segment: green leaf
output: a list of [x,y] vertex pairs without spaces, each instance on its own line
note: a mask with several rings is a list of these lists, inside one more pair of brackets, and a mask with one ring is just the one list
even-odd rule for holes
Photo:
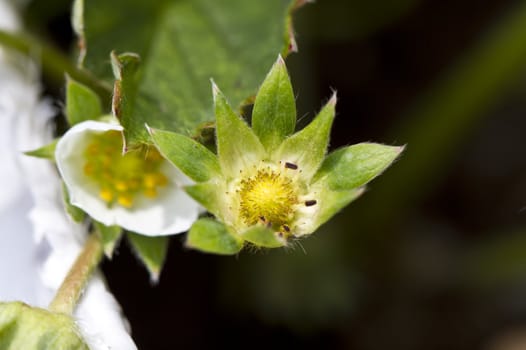
[[187,236],[186,246],[205,252],[224,255],[230,255],[238,253],[243,248],[243,241],[229,233],[226,227],[221,223],[215,220],[208,218],[202,218],[195,222],[191,228]]
[[[87,50],[84,62],[85,67],[99,77],[113,83],[112,69],[108,62],[108,57],[112,51],[123,52],[134,52],[143,57],[147,56],[153,41],[159,29],[157,24],[162,16],[163,11],[171,0],[144,1],[140,0],[90,0],[85,2],[83,11],[76,10],[83,15],[84,37],[78,38],[84,40]],[[78,23],[79,18],[71,18]],[[73,28],[78,26],[73,22]]]
[[83,121],[96,119],[101,116],[102,112],[101,100],[97,94],[89,88],[68,77],[66,87],[66,116],[68,123],[72,126]]
[[68,315],[50,312],[43,309],[31,307],[21,302],[12,302],[8,303],[0,303],[0,349],[5,350],[16,350],[20,349],[35,350],[65,349],[72,350],[89,350],[89,348],[80,336],[80,332],[76,325],[75,321]]
[[201,183],[194,185],[185,187],[185,191],[195,200],[207,209],[208,211],[216,216],[221,218],[222,208],[223,204],[222,199],[226,196],[225,192],[226,190],[216,182],[207,182],[205,183]]
[[151,280],[155,283],[157,283],[167,254],[169,243],[169,238],[165,236],[154,237],[150,237],[129,232],[127,232],[127,237],[137,256],[144,264],[150,273]]
[[252,128],[269,153],[273,152],[281,143],[286,137],[293,133],[296,125],[296,111],[295,100],[292,87],[288,73],[283,59],[279,55],[278,59],[265,79],[257,94],[252,114]]
[[[138,72],[141,61],[138,55],[131,53],[126,53],[118,55],[113,51],[111,54],[111,60],[113,72],[115,79],[112,103],[112,109],[115,116],[120,120],[121,124],[130,124],[134,121],[133,117],[134,109],[138,86]],[[145,124],[141,123],[140,127],[145,130]],[[124,133],[126,139],[128,132],[125,128]]]
[[86,1],[85,18],[85,33],[88,51],[84,65],[97,74],[110,79],[108,67],[104,65],[111,50],[137,52],[144,60],[140,86],[133,113],[122,121],[129,144],[150,142],[144,126],[145,122],[155,128],[177,132],[187,135],[194,135],[197,128],[204,123],[213,121],[213,113],[208,81],[213,77],[222,87],[236,108],[253,95],[278,53],[287,54],[292,40],[289,16],[295,0],[270,0],[253,2],[242,0],[181,0],[177,1],[103,0]]
[[118,242],[122,236],[122,228],[116,225],[112,226],[107,226],[101,223],[94,220],[93,222],[101,239],[102,244],[105,255],[110,259],[112,258],[113,252]]
[[404,147],[389,146],[372,143],[362,143],[340,149],[330,154],[325,160],[315,177],[314,182],[321,180],[324,181],[331,190],[340,191],[350,190],[364,185],[383,172],[399,155],[403,151]]
[[249,228],[244,232],[241,235],[242,238],[258,247],[270,248],[274,248],[281,247],[286,245],[286,240],[282,239],[272,230],[264,226],[256,225]]
[[201,144],[186,136],[168,131],[149,129],[153,141],[160,153],[177,167],[185,174],[195,181],[200,182],[204,182],[214,177],[221,176],[221,171],[217,156]]
[[247,124],[239,117],[235,114],[227,102],[224,96],[215,84],[213,84],[214,101],[216,120],[216,125],[218,156],[224,176],[236,176],[243,169],[251,166],[262,159],[265,153],[264,149],[258,138]]
[[308,181],[317,171],[325,156],[329,141],[330,133],[335,114],[336,96],[335,93],[327,104],[321,110],[312,122],[303,129],[285,140],[281,145],[276,154],[277,160],[292,163],[298,165],[302,177]]
[[34,157],[47,159],[52,160],[54,161],[55,157],[55,151],[56,145],[59,139],[55,139],[50,143],[49,144],[34,150],[25,152],[23,153],[26,155]]
[[85,212],[81,209],[71,204],[69,192],[64,182],[62,180],[62,196],[64,204],[66,211],[75,222],[79,223],[83,221],[85,221],[84,220],[86,216]]

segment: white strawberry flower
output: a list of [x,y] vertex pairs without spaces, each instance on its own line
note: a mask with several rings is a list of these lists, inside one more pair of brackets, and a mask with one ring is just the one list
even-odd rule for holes
[[77,124],[67,131],[58,142],[55,151],[55,158],[57,166],[69,192],[71,204],[80,208],[94,219],[108,226],[117,225],[127,230],[149,236],[169,235],[187,231],[197,218],[199,211],[199,205],[185,193],[182,187],[192,183],[189,179],[165,160],[155,148],[146,146],[123,154],[122,135],[122,128],[119,124],[89,120]]

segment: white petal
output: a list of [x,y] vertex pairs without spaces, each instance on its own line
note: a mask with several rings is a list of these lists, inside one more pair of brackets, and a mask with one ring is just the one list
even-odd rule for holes
[[81,154],[94,134],[112,130],[122,131],[122,126],[92,121],[87,121],[76,125],[65,134],[57,144],[55,156],[56,156],[57,166],[69,190],[71,202],[88,213],[92,218],[107,225],[118,225],[131,231],[150,236],[168,235],[187,231],[197,218],[199,211],[199,205],[183,191],[181,186],[191,183],[189,179],[167,162],[162,171],[171,181],[155,199],[137,197],[132,208],[126,208],[116,205],[109,208],[105,202],[98,196],[99,191],[95,184],[87,181],[83,170],[85,161]]
[[91,350],[132,350],[137,349],[127,330],[127,322],[121,313],[121,309],[112,295],[108,292],[101,276],[95,275],[85,292],[75,314],[78,323],[81,331]]
[[54,112],[51,104],[47,101],[40,101],[40,91],[38,83],[38,73],[35,65],[26,58],[10,52],[4,52],[4,56],[0,56],[0,109],[0,128],[3,132],[0,138],[0,159],[2,159],[2,172],[0,172],[0,179],[1,183],[10,185],[4,186],[0,200],[0,211],[11,201],[15,199],[24,189],[26,176],[36,172],[24,172],[25,168],[31,169],[34,160],[22,154],[21,152],[39,147],[51,140],[51,133],[48,123]]
[[20,300],[35,305],[44,306],[39,304],[38,294],[39,289],[43,288],[38,275],[38,266],[41,261],[42,256],[38,255],[37,246],[33,244],[32,229],[31,224],[25,215],[33,203],[28,192],[18,200],[12,203],[11,207],[0,212],[0,300],[5,301],[11,301]]

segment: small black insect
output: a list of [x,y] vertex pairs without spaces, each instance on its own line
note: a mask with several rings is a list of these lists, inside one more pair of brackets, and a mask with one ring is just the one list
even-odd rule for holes
[[317,203],[317,201],[315,200],[308,200],[306,201],[305,202],[305,206],[309,207],[310,206],[316,205]]
[[285,165],[285,167],[289,169],[296,170],[298,169],[298,166],[295,164],[288,162],[286,162]]

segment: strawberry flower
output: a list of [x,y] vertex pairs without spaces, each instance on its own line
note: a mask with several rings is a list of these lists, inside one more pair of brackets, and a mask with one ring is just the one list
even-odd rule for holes
[[55,158],[58,168],[68,190],[71,204],[83,210],[94,219],[108,226],[117,225],[134,232],[149,236],[157,236],[178,233],[188,230],[197,217],[199,209],[198,205],[183,191],[182,186],[191,184],[190,180],[167,162],[154,147],[146,147],[123,154],[122,127],[118,124],[89,120],[77,124],[67,131],[56,145]]
[[331,128],[335,113],[336,95],[333,96],[309,125],[295,133],[296,111],[293,91],[284,61],[279,57],[260,88],[255,100],[252,116],[252,127],[248,126],[243,119],[236,115],[217,86],[213,84],[216,125],[217,155],[191,138],[167,131],[150,129],[152,140],[162,154],[196,183],[184,189],[216,218],[202,218],[194,223],[187,238],[187,245],[203,251],[222,254],[236,254],[247,242],[258,247],[285,247],[290,241],[312,233],[341,209],[359,196],[364,190],[364,185],[378,175],[391,164],[404,148],[370,143],[363,143],[342,148],[326,156]]

